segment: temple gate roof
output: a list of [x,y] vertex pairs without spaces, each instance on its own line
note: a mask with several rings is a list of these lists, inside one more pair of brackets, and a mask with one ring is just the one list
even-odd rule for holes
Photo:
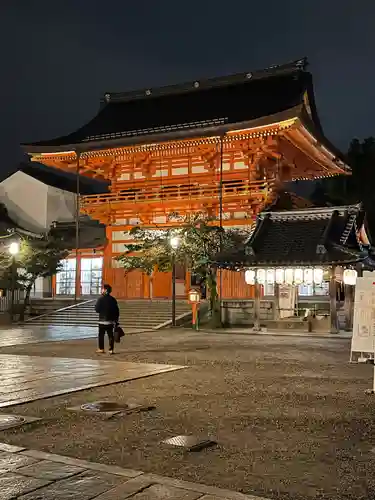
[[199,80],[179,85],[121,93],[105,93],[101,108],[93,119],[77,130],[67,135],[44,141],[23,144],[24,149],[30,153],[43,153],[75,151],[83,152],[103,148],[119,147],[134,144],[184,139],[224,134],[229,131],[238,131],[252,128],[263,127],[298,118],[318,142],[338,158],[342,159],[342,155],[324,136],[315,105],[312,76],[306,69],[308,61],[304,58],[282,65],[269,67],[261,70],[205,80]]

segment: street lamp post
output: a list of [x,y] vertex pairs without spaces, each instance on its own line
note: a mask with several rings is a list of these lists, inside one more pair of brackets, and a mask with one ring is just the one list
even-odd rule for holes
[[19,244],[16,242],[12,242],[9,247],[9,253],[10,253],[12,257],[11,270],[11,319],[13,322],[14,315],[15,297],[15,293],[17,278],[17,266],[16,257],[19,252]]
[[180,238],[177,236],[175,236],[170,238],[170,245],[172,249],[172,305],[172,326],[175,327],[176,325],[176,262],[175,253],[178,248],[180,243]]

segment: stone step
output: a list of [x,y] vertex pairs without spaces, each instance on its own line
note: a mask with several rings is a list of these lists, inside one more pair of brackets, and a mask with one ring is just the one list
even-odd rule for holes
[[[120,323],[122,327],[126,329],[145,330],[151,330],[171,321],[172,301],[167,300],[163,301],[135,300],[137,301],[119,301],[120,317]],[[95,299],[75,304],[71,307],[65,305],[61,310],[53,311],[25,322],[25,326],[78,326],[97,327],[98,323],[98,316],[95,312],[94,308],[95,304]],[[178,317],[185,314],[189,314],[191,310],[189,304],[185,301],[176,301],[176,316]]]

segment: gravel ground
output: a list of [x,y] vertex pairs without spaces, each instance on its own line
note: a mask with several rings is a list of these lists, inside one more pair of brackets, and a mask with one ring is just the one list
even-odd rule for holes
[[[375,396],[365,396],[364,391],[371,386],[372,367],[348,364],[350,344],[347,340],[298,337],[275,337],[205,334],[183,331],[127,336],[114,360],[184,364],[188,369],[143,379],[49,399],[11,408],[5,412],[45,417],[46,421],[30,425],[22,430],[0,432],[0,441],[71,456],[118,465],[272,498],[285,500],[328,499],[375,499],[375,454],[370,451],[375,445],[375,427],[374,420]],[[65,407],[106,398],[156,405],[156,411],[107,420],[102,417],[70,413]],[[85,358],[94,357],[95,343],[93,339],[3,348],[2,353]],[[209,435],[217,439],[219,446],[199,453],[187,453],[160,445],[162,439],[184,433]]]

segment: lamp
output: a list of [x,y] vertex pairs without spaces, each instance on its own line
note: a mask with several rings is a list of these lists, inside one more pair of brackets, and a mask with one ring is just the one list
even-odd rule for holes
[[19,246],[18,242],[12,242],[9,247],[9,253],[13,256],[17,255],[19,252]]
[[256,274],[254,270],[246,270],[245,273],[245,280],[246,284],[250,285],[254,285],[255,283]]
[[257,272],[257,282],[260,284],[264,284],[266,280],[266,273],[265,269],[258,269]]
[[273,269],[267,269],[266,274],[266,279],[267,283],[272,285],[273,284],[275,283],[275,270]]
[[289,268],[285,270],[285,283],[289,285],[293,285],[294,283],[294,270],[291,268]]
[[277,268],[275,272],[275,282],[280,285],[281,284],[283,284],[285,280],[285,273],[284,269],[280,268]]
[[299,285],[303,283],[303,269],[297,268],[294,271],[294,283],[297,285]]
[[173,250],[177,250],[180,244],[180,238],[177,236],[172,236],[170,239],[170,245]]
[[188,297],[189,295],[189,302],[192,303],[199,303],[200,301],[200,295],[199,291],[195,289],[191,289],[189,292]]
[[309,285],[313,285],[314,279],[314,273],[312,268],[308,268],[304,269],[304,284]]
[[323,282],[324,272],[322,268],[315,268],[314,271],[313,276],[314,284],[319,285]]
[[357,276],[357,271],[353,269],[345,269],[345,271],[343,273],[343,281],[345,285],[349,285],[353,286],[356,284]]

